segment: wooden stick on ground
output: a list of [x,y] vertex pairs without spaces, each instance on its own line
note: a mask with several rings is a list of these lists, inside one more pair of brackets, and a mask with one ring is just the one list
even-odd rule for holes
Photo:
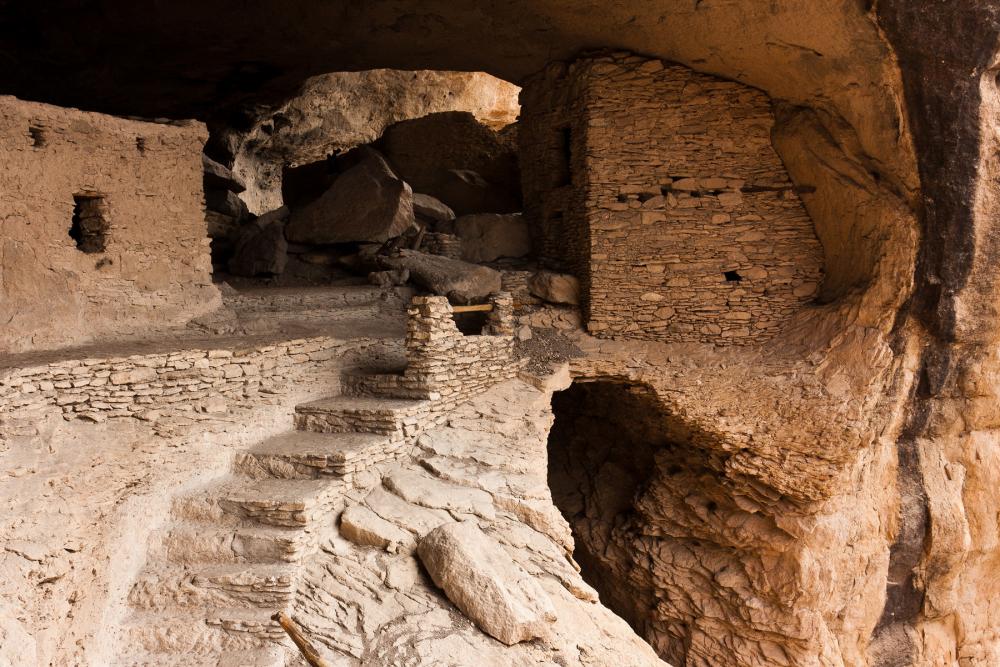
[[302,633],[300,629],[288,615],[281,611],[277,611],[271,618],[279,623],[298,648],[305,659],[312,667],[330,667],[330,664],[323,659]]

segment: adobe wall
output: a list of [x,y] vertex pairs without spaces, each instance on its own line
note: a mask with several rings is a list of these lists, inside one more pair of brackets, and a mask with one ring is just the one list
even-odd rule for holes
[[814,298],[822,278],[822,250],[810,219],[771,144],[773,117],[768,97],[755,89],[654,60],[618,54],[553,66],[526,83],[522,95],[521,143],[526,212],[536,224],[540,251],[549,267],[570,271],[581,279],[589,330],[599,336],[746,345],[768,339],[794,313]]
[[[129,335],[184,322],[220,305],[219,293],[212,283],[203,198],[201,151],[208,134],[200,122],[146,123],[23,101],[0,95],[0,340],[0,353],[59,347],[110,335]],[[71,235],[76,197],[100,196],[107,227],[102,251],[90,245],[86,253]]]

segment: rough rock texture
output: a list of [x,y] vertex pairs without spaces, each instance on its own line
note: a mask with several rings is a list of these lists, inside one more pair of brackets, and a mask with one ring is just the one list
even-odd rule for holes
[[578,305],[580,301],[580,289],[579,282],[575,276],[555,273],[550,271],[540,271],[531,275],[527,282],[528,289],[532,295],[550,303],[557,304]]
[[0,354],[87,342],[103,336],[136,334],[183,323],[221,305],[218,292],[212,283],[202,198],[202,145],[207,135],[201,123],[158,124],[138,122],[0,97],[0,218],[3,226],[0,256]]
[[[596,603],[594,593],[566,557],[571,540],[565,523],[551,503],[544,479],[545,437],[550,424],[549,395],[517,380],[499,385],[451,413],[446,424],[425,432],[417,441],[412,460],[396,463],[384,470],[373,470],[347,501],[344,517],[379,517],[366,525],[382,534],[407,535],[409,541],[435,531],[469,530],[457,521],[475,520],[495,551],[517,575],[502,582],[509,587],[521,580],[542,593],[530,603],[535,608],[543,597],[549,600],[556,620],[545,623],[545,638],[506,647],[477,628],[421,571],[416,555],[404,549],[364,546],[336,537],[304,567],[304,579],[293,608],[293,615],[333,665],[395,665],[486,664],[526,666],[548,662],[575,667],[623,664],[652,667],[665,664],[611,611]],[[474,517],[453,502],[475,500],[481,513],[488,506],[496,515],[489,519]],[[483,560],[466,565],[483,566]],[[455,545],[464,551],[470,544]]]
[[437,295],[448,296],[460,303],[482,300],[492,293],[501,291],[501,275],[498,271],[466,262],[409,250],[402,250],[396,255],[379,259],[385,266],[395,269],[407,269],[410,273],[411,279],[418,285]]
[[[471,113],[455,111],[437,113],[397,123],[388,128],[378,144],[399,174],[417,191],[429,194],[439,199],[460,215],[475,213],[508,213],[520,210],[520,178],[515,147],[502,139],[497,132],[482,124]],[[456,181],[456,173],[465,177]]]
[[396,122],[442,111],[467,111],[487,126],[497,129],[514,122],[518,113],[518,87],[484,73],[444,72],[425,70],[412,71],[378,69],[359,72],[332,72],[307,79],[295,96],[283,104],[253,109],[247,130],[226,130],[217,142],[226,144],[225,152],[231,155],[234,172],[251,186],[242,196],[252,212],[258,213],[281,205],[282,169],[285,165],[295,166],[321,161],[329,155],[377,140],[388,126]]
[[545,592],[536,581],[507,555],[501,546],[482,532],[473,521],[441,525],[421,539],[417,549],[422,563],[435,582],[458,608],[488,634],[508,645],[537,638],[545,638],[549,633],[549,625],[556,620],[555,612]]
[[285,230],[287,240],[298,243],[321,244],[352,242],[384,242],[401,234],[414,224],[412,191],[409,185],[397,177],[381,155],[370,150],[364,152],[358,164],[338,176],[329,190],[313,202],[294,209]]
[[505,215],[495,214],[475,214],[458,217],[454,223],[455,234],[462,240],[462,259],[471,262],[490,262],[502,258],[519,258],[528,255],[532,252],[533,245],[527,222],[520,214]]

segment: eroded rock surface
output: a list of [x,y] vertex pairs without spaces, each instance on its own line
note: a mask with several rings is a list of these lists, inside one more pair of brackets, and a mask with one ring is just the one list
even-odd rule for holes
[[[308,563],[293,613],[328,660],[337,665],[531,665],[548,662],[576,667],[621,664],[644,666],[665,665],[624,621],[596,602],[596,595],[567,558],[573,546],[567,525],[551,502],[545,479],[545,440],[551,420],[548,394],[518,380],[502,384],[453,412],[446,425],[426,431],[418,440],[412,459],[372,472],[348,500],[339,535]],[[458,568],[448,574],[446,588],[463,587],[478,576],[496,592],[507,591],[491,604],[482,592],[461,599],[460,607],[491,629],[507,639],[541,637],[506,646],[486,634],[440,590],[419,562],[424,558],[435,559],[430,572],[444,573],[443,565]],[[422,541],[421,556],[391,544],[402,535]],[[363,519],[368,529],[360,536],[352,525]],[[484,503],[491,505],[493,516],[485,519]],[[528,615],[511,616],[515,609]]]
[[556,620],[555,612],[545,592],[531,576],[509,558],[501,546],[484,534],[473,521],[441,525],[424,537],[417,548],[421,561],[435,582],[458,608],[488,634],[508,645],[537,638],[544,638],[548,633],[548,625]]

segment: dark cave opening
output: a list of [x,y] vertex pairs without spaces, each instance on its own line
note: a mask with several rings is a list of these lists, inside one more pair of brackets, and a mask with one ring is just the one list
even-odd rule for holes
[[634,575],[638,574],[629,551],[631,537],[644,522],[637,509],[637,502],[657,474],[656,453],[669,445],[662,423],[663,409],[651,390],[645,386],[609,381],[575,382],[569,389],[553,394],[552,407],[555,419],[548,441],[548,481],[554,502],[571,527],[575,542],[574,557],[585,581],[597,590],[603,604],[628,622],[640,636],[645,636],[644,619],[653,602]]

